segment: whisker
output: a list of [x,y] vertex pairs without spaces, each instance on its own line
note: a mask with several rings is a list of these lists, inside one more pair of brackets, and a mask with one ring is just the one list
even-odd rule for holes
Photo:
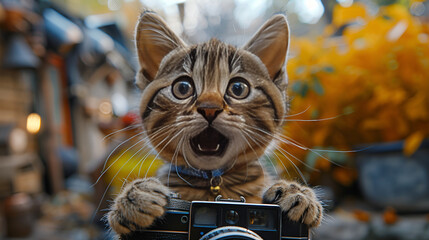
[[[257,139],[253,138],[248,134],[253,133],[253,132],[246,133],[244,130],[243,134],[244,133],[249,136],[250,140],[251,140],[260,147],[264,147],[262,146],[269,143],[267,140],[265,143],[260,141],[258,141],[259,143],[256,142]],[[268,160],[271,164],[275,172],[276,176],[280,176],[279,175],[275,166],[270,159],[270,157],[264,152],[265,157],[269,159]],[[260,160],[260,158],[258,158],[258,163]],[[261,166],[263,165],[260,162]],[[259,144],[260,143],[262,144]]]
[[[115,151],[124,144],[128,142],[134,138],[141,135],[145,134],[145,132],[141,132],[141,133],[136,134],[133,136],[124,141],[120,144],[115,147],[110,153],[106,159],[103,166],[102,171],[103,173],[104,171],[107,163],[110,158]],[[104,174],[101,174],[93,185],[97,184],[102,176]]]
[[347,114],[341,114],[333,117],[322,118],[318,119],[288,119],[288,117],[292,117],[292,114],[291,116],[287,116],[283,119],[271,118],[262,118],[248,116],[252,119],[257,120],[262,120],[266,121],[268,120],[277,121],[294,122],[318,122],[332,120],[336,119],[345,115]]
[[[308,168],[313,170],[315,171],[319,171],[319,170],[312,167],[306,163],[307,162],[301,160],[292,154],[290,153],[286,150],[280,147],[281,146],[274,145],[274,146],[276,150],[281,152],[283,156],[287,157],[282,153],[288,154],[286,155],[293,157],[294,159],[302,164]],[[257,135],[259,138],[263,139],[261,135],[253,132],[253,134]],[[274,151],[273,152],[274,154]]]
[[268,154],[264,152],[264,155],[267,160],[265,161],[268,161],[271,165],[274,170],[276,176],[278,177],[280,176],[277,170],[277,168],[271,160],[271,159]]
[[[140,166],[138,174],[140,177],[141,167],[143,166],[144,162],[149,155],[145,155],[140,161],[144,158],[143,162],[140,165]],[[157,154],[156,156],[152,162],[150,166],[152,165],[155,160],[158,156]],[[176,128],[179,124],[175,124],[177,125],[173,125],[172,129]],[[169,135],[160,143],[164,142],[167,137],[171,135]],[[159,144],[155,147],[152,148],[154,149],[159,146]],[[146,174],[147,176],[147,171]],[[168,146],[168,143],[167,144]]]
[[[260,157],[259,156],[251,145],[247,138],[243,135],[242,135],[244,139],[248,145],[255,155],[256,158]],[[254,143],[254,141],[249,134],[248,135],[245,131],[241,131],[242,134],[244,134],[250,138],[250,141],[251,139]]]
[[184,151],[185,149],[184,150],[184,145],[182,145],[182,154],[186,164],[188,164],[186,165],[194,170],[198,171],[199,169],[196,168],[191,165],[188,160],[186,156],[186,152]]
[[[143,165],[144,162],[150,154],[155,149],[161,145],[170,135],[168,135],[159,143],[155,147],[150,149],[150,151],[148,151],[144,157],[144,160],[142,157],[138,162],[133,168],[127,176],[126,178],[126,180],[138,165],[139,167],[141,160]],[[133,159],[135,155],[143,149],[142,147],[140,150],[135,153],[127,160],[125,164],[121,165],[123,166],[121,167],[113,178],[113,179],[116,178],[116,177],[125,165],[126,164],[132,159]],[[122,187],[124,186],[125,182],[125,180],[122,185]],[[110,183],[109,186],[107,187],[110,187]],[[112,184],[112,181],[111,182]]]
[[[140,152],[143,148],[139,148],[141,149],[137,151],[137,152],[124,163],[122,164],[121,169],[120,167],[114,176],[113,176],[105,190],[96,209],[95,208],[94,214],[92,218],[96,217],[95,216],[95,213],[97,213],[107,193],[110,188],[110,187],[114,180],[123,168],[133,157],[136,153]],[[123,182],[122,187],[123,188],[125,182]],[[116,160],[117,161],[119,158],[116,159]],[[109,166],[109,167],[110,168],[112,165]],[[132,172],[131,170],[130,174]],[[127,178],[129,176],[128,174]],[[129,150],[128,148],[127,151]],[[92,220],[93,222],[93,219]]]
[[129,126],[128,126],[121,129],[115,131],[103,137],[102,141],[104,141],[109,138],[113,135],[124,131],[136,128],[141,126],[141,124],[134,124]]
[[[99,181],[104,175],[119,159],[127,152],[132,148],[144,141],[147,140],[144,138],[140,140],[136,142],[136,143],[129,147],[124,151],[119,155],[121,156],[116,157],[116,158],[106,169],[104,166],[103,170],[100,175],[96,181],[92,186],[93,186],[99,182]],[[106,160],[105,164],[107,163],[110,157]],[[114,153],[112,152],[109,156]]]
[[[193,187],[194,185],[189,182],[182,177],[178,171],[177,167],[175,169],[176,173],[180,179],[190,186]],[[176,164],[175,165],[177,166],[177,157],[176,160]]]
[[[297,147],[303,150],[312,152],[318,156],[328,161],[337,166],[341,167],[345,167],[335,162],[330,160],[326,157],[319,153],[320,152],[327,152],[323,150],[317,150],[313,149],[303,146],[292,139],[282,134],[277,135],[269,133],[262,129],[257,128],[250,126],[248,126],[248,127],[259,131],[271,136],[277,140],[283,143]],[[345,153],[349,151],[338,151],[339,153],[343,152]],[[283,139],[286,138],[288,139]]]
[[[177,158],[179,150],[179,146],[181,146],[184,138],[183,139],[183,135],[182,137],[179,141],[175,151],[172,157],[172,161],[171,162],[173,163],[175,159],[176,161],[177,164]],[[172,164],[170,164],[167,178],[167,185],[169,188],[169,184],[171,172]]]
[[[246,134],[248,136],[245,131],[240,131],[241,134],[243,138],[247,144],[251,149],[254,152],[255,156],[256,157],[259,164],[262,168],[263,169],[265,169],[264,168],[260,161],[259,160],[259,156],[251,145],[249,141],[247,139],[243,134]],[[263,171],[264,177],[265,179],[266,175],[265,177],[265,171]],[[248,167],[247,165],[246,167]],[[247,172],[247,169],[246,170]]]
[[[106,170],[105,168],[102,172],[95,183],[93,185],[97,184],[101,178],[116,162],[127,152],[132,148],[144,141],[145,141],[151,137],[153,137],[152,138],[160,133],[166,126],[164,127],[159,129],[153,133],[152,134],[151,136],[147,136],[144,138],[136,142],[136,143],[129,147],[117,157],[116,158],[110,165]],[[110,153],[108,158],[105,163],[104,167],[105,166],[110,157],[113,153],[119,146],[118,147],[117,147]],[[146,145],[151,143],[149,143],[145,144]],[[130,139],[127,140],[127,141],[128,142]],[[123,145],[124,143],[120,144]]]
[[320,172],[318,171],[321,171],[309,165],[304,161],[301,160],[295,156],[284,149],[280,147],[276,147],[276,151],[277,150],[288,155],[289,156],[293,157],[293,159],[294,159],[302,164],[308,168],[314,171]]
[[178,132],[172,137],[170,139],[162,148],[155,157],[151,164],[149,166],[146,172],[145,177],[146,179],[149,170],[151,167],[155,159],[157,159],[163,150],[178,136],[185,130],[182,129]]
[[[155,149],[161,145],[165,140],[167,140],[170,135],[169,133],[168,135],[164,137],[162,141],[161,141],[155,146],[150,148],[152,149],[146,153],[138,162],[138,164],[134,167],[140,166],[139,169],[138,175],[140,176],[141,168],[146,160],[151,154],[151,153],[155,151]],[[157,157],[154,158],[154,159],[155,160]],[[160,137],[159,135],[158,137]],[[155,140],[154,138],[153,140]],[[134,171],[134,168],[133,169]],[[145,177],[146,179],[146,176]]]
[[287,119],[284,121],[293,122],[313,122],[326,121],[336,119],[345,115],[346,114],[342,114],[332,117],[316,119]]
[[[309,186],[308,185],[308,184],[305,177],[304,176],[300,170],[292,160],[291,162],[291,159],[289,157],[285,155],[281,152],[280,151],[285,158],[289,160],[290,163],[294,166],[295,172],[297,172],[300,176],[303,181],[304,181],[305,185]],[[284,162],[280,161],[281,164],[286,168],[286,166],[282,163]]]
[[[275,145],[275,149],[280,151],[280,152],[285,158],[289,160],[289,161],[294,167],[295,172],[297,172],[306,185],[308,185],[306,180],[304,176],[300,170],[296,165],[296,164],[292,162],[290,158],[288,157],[281,151],[278,149],[280,149],[284,150],[283,149],[276,146]],[[289,172],[288,172],[286,167],[283,162],[279,158],[279,161],[284,168],[288,173],[289,175]],[[292,156],[297,159],[295,156],[291,155]],[[301,162],[299,159],[297,160]]]
[[[242,153],[245,153],[246,149],[246,148],[244,145],[241,150],[242,150],[239,155],[238,153],[234,159],[234,162],[232,163],[230,168],[226,171],[228,171],[234,167],[238,160],[238,156]],[[244,182],[246,182],[248,177],[248,163],[247,156],[248,155],[244,154],[246,166],[246,176],[244,180]],[[243,138],[246,142],[245,136],[241,133],[240,133]]]
[[287,115],[285,116],[286,118],[291,117],[297,116],[302,114],[308,111],[311,107],[311,105],[309,105],[306,109],[298,113],[290,115]]
[[[281,148],[277,148],[279,147],[275,146],[276,149],[280,151],[280,152],[285,158],[289,160],[289,162],[293,165],[295,170],[300,176],[306,185],[308,185],[306,180],[303,174],[302,173],[293,161],[281,151],[278,149],[284,150]],[[256,134],[258,135],[254,137],[256,138],[252,138],[253,140],[257,140],[259,139],[255,137],[259,137],[260,140],[264,140],[261,135],[254,132],[251,132],[252,134]],[[286,170],[286,167],[280,159],[280,162]],[[275,137],[275,134],[272,134],[266,133],[270,136]],[[296,156],[290,155],[292,156],[299,161],[302,162],[302,161],[295,157]],[[274,165],[273,164],[274,169],[276,169]],[[277,176],[278,174],[276,170]],[[247,130],[248,131],[250,132],[251,131]],[[263,141],[262,144],[264,144]],[[271,160],[270,162],[272,163]],[[265,141],[267,141],[266,139]]]
[[284,169],[289,177],[290,176],[291,176],[287,168],[283,163],[281,159],[275,151],[273,151],[273,154],[276,156],[277,160],[277,161],[281,162],[281,163],[284,168]]
[[[136,167],[140,165],[141,166],[144,162],[140,164],[141,160],[139,160],[135,166],[131,169],[125,179],[122,185],[122,188],[128,180],[129,176],[130,176],[132,172],[133,173]],[[138,153],[143,149],[145,148],[142,148],[139,150],[131,156],[127,162],[135,157],[137,154]],[[148,155],[154,150],[151,148],[149,148],[149,151],[145,154]],[[122,168],[117,171],[119,172]]]

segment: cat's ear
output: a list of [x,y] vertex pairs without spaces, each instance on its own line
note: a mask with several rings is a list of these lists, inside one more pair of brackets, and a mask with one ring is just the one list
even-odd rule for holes
[[268,20],[263,25],[252,38],[243,48],[259,57],[266,67],[270,76],[273,80],[282,70],[285,64],[289,43],[289,30],[288,23],[285,16],[280,14],[274,16]]
[[137,77],[137,85],[142,89],[146,84],[154,79],[158,71],[162,59],[170,52],[178,47],[184,47],[185,43],[170,29],[160,16],[153,12],[145,11],[139,18],[136,28],[135,42],[141,69]]

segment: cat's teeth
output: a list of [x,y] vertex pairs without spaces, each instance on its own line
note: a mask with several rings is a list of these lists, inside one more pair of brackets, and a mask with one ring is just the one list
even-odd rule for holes
[[[216,149],[213,151],[218,151],[220,147],[220,144],[217,144]],[[199,145],[201,144],[198,144],[198,149],[201,151],[206,151],[204,150],[203,150],[201,146]]]

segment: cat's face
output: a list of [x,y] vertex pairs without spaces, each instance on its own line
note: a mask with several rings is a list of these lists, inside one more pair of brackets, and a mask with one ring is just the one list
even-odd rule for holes
[[162,158],[176,165],[182,165],[204,170],[211,170],[221,168],[227,169],[236,164],[241,164],[258,159],[272,141],[275,133],[281,127],[286,110],[286,97],[285,93],[286,79],[284,68],[286,53],[288,46],[288,28],[284,16],[276,16],[266,23],[244,48],[236,48],[216,40],[187,47],[165,24],[155,13],[144,13],[140,19],[136,32],[136,41],[141,68],[137,76],[137,83],[143,90],[140,110],[144,127],[151,143]]

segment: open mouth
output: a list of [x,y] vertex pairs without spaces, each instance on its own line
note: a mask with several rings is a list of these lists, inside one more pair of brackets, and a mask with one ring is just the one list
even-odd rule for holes
[[217,156],[221,156],[224,152],[228,144],[228,139],[223,135],[212,127],[208,127],[199,134],[190,140],[191,146],[194,152],[200,155]]

